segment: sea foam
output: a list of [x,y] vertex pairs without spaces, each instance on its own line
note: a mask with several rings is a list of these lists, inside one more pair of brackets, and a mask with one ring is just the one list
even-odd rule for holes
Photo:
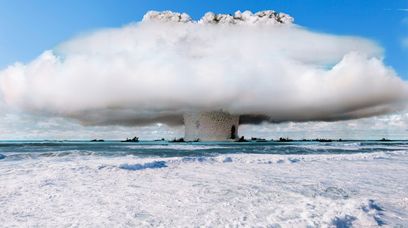
[[[0,167],[0,217],[1,226],[128,226],[141,227],[218,226],[325,227],[343,227],[408,226],[408,199],[406,195],[408,188],[408,153],[400,148],[393,150],[373,149],[374,152],[346,152],[331,154],[287,154],[265,153],[261,154],[234,152],[235,149],[246,146],[230,146],[229,152],[217,153],[210,149],[211,153],[205,154],[201,148],[194,154],[190,150],[179,153],[187,156],[157,156],[157,150],[151,150],[152,155],[139,156],[120,152],[118,156],[100,153],[91,154],[39,157],[18,160],[2,159]],[[3,149],[2,154],[7,155],[12,152]],[[112,150],[121,149],[116,143]],[[261,146],[253,146],[253,150],[258,150]],[[105,151],[111,147],[105,145]],[[341,145],[336,146],[341,150]]]

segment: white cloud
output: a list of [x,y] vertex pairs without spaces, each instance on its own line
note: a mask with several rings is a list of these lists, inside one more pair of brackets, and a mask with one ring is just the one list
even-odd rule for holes
[[259,126],[251,125],[244,125],[240,126],[240,134],[250,137],[252,136],[277,139],[280,137],[287,137],[295,139],[314,139],[318,138],[345,139],[368,139],[377,140],[383,138],[406,140],[408,135],[408,109],[397,113],[367,118],[353,120],[330,122],[311,122],[295,123],[291,122],[276,124],[263,124]]
[[[283,24],[276,23],[277,16],[261,18],[244,16],[240,19],[207,14],[200,22],[194,22],[186,16],[174,15],[167,12],[156,19],[119,28],[100,31],[65,42],[53,51],[47,51],[28,64],[15,64],[0,72],[0,87],[6,103],[10,106],[35,115],[53,116],[80,120],[84,124],[101,125],[118,124],[129,126],[158,122],[163,122],[176,125],[181,123],[182,112],[194,110],[223,110],[236,114],[254,116],[271,121],[337,120],[358,118],[391,112],[400,109],[405,103],[407,87],[394,71],[383,64],[381,47],[369,40],[357,37],[338,36],[314,32],[293,24],[289,20]],[[275,23],[265,23],[272,19]]]
[[167,139],[172,139],[182,137],[184,133],[182,126],[174,127],[170,127],[165,125],[155,124],[147,126],[128,127],[120,126],[84,126],[75,121],[64,118],[34,115],[15,112],[1,115],[0,118],[0,140],[51,140],[78,139],[82,140],[101,139],[112,139],[121,140],[132,137],[137,136],[144,140],[148,140],[159,139],[163,137]]

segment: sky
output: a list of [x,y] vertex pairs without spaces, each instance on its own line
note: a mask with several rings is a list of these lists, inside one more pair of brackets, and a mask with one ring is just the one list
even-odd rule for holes
[[[59,1],[43,0],[31,1],[15,0],[0,0],[0,70],[16,62],[28,63],[46,50],[52,49],[68,39],[105,28],[115,28],[139,21],[148,10],[186,12],[196,20],[209,11],[217,13],[232,13],[238,10],[250,10],[254,12],[267,9],[271,9],[288,14],[295,18],[295,23],[314,31],[340,35],[360,36],[372,40],[384,49],[384,63],[393,68],[402,79],[408,81],[408,0],[368,0],[364,1],[346,0],[274,0],[245,1],[241,0],[227,1],[220,0],[195,2],[174,0],[126,1],[102,0],[96,1],[64,0]],[[180,136],[182,129],[158,124],[146,127],[87,127],[59,118],[36,117],[14,114],[0,114],[0,139],[87,138],[99,137],[116,138],[130,137],[133,133],[153,139],[158,133],[170,137]],[[301,138],[312,135],[318,137],[367,138],[376,138],[380,137],[399,138],[407,137],[408,118],[405,112],[367,119],[337,122],[288,123],[258,126],[243,126],[241,130],[242,134],[264,137],[273,137],[286,136]]]

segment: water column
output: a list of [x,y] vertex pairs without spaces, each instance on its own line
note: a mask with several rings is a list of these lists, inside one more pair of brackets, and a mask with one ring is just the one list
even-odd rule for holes
[[193,112],[184,114],[185,135],[184,139],[187,141],[229,141],[234,140],[238,138],[239,116],[232,115],[225,112],[219,111],[214,111],[212,112]]

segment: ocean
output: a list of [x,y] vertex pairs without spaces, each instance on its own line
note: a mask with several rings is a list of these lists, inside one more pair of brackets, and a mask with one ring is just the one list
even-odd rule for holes
[[253,227],[378,227],[408,227],[408,141],[349,141],[317,142],[313,141],[220,143],[173,143],[162,141],[121,142],[117,141],[94,142],[78,141],[0,141],[0,227],[198,227]]

